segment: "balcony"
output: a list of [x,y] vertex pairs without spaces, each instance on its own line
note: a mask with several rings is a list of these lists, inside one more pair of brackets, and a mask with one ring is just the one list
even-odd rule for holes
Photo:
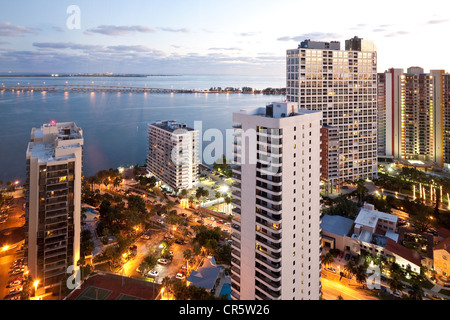
[[274,281],[281,281],[281,272],[275,272],[267,268],[263,265],[257,262],[256,263],[256,269],[260,272],[264,274],[265,274],[265,276]]
[[267,202],[267,201],[260,199],[257,196],[256,202],[256,206],[259,207],[264,210],[268,210],[275,214],[280,214],[282,209],[282,205],[280,204],[272,204]]
[[281,261],[281,253],[273,252],[268,250],[264,247],[260,245],[257,245],[255,249],[257,253],[265,257],[274,263],[280,263]]
[[258,253],[258,250],[255,257],[259,263],[269,269],[274,271],[275,272],[280,272],[281,270],[281,263],[279,262],[273,262],[273,261]]
[[256,288],[258,288],[262,293],[267,295],[273,299],[274,300],[279,300],[281,297],[281,292],[279,291],[275,291],[271,289],[262,283],[260,281],[256,280]]
[[241,209],[239,208],[234,208],[233,207],[232,212],[234,215],[239,215],[240,217],[241,213]]
[[269,278],[265,276],[261,273],[257,271],[256,272],[256,278],[265,284],[267,288],[268,288],[274,291],[279,291],[281,288],[281,281],[274,281]]

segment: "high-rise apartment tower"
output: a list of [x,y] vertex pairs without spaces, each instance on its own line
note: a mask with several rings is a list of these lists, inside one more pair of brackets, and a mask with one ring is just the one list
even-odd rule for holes
[[320,280],[320,166],[320,132],[322,115],[319,111],[303,110],[298,108],[298,102],[272,103],[263,108],[245,109],[232,115],[238,129],[235,138],[234,161],[236,165],[234,169],[233,199],[234,209],[232,240],[232,298],[247,300],[284,300],[319,299],[321,289]]

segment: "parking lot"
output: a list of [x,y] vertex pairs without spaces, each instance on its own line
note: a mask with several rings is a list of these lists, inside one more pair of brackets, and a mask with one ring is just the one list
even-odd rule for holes
[[22,196],[21,198],[15,198],[8,201],[6,209],[1,215],[2,223],[0,223],[0,297],[3,299],[9,299],[13,298],[17,299],[22,288],[21,283],[24,269],[18,260],[21,255],[20,249],[23,243],[24,237],[24,233],[23,226],[25,222],[24,215],[24,206],[25,200]]

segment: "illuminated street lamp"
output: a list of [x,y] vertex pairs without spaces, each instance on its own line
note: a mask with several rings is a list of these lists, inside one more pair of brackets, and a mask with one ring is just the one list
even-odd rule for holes
[[33,286],[34,284],[35,292],[35,298],[37,295],[37,290],[39,282],[39,280],[35,280],[37,281],[34,281]]

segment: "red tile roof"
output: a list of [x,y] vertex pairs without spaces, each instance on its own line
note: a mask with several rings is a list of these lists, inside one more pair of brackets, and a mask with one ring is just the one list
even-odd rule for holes
[[443,249],[450,253],[450,237],[448,237],[446,238],[434,246],[433,250],[438,250]]
[[387,250],[397,255],[418,266],[421,266],[421,259],[420,255],[416,252],[407,248],[400,244],[389,238],[387,238],[387,242],[385,248]]

